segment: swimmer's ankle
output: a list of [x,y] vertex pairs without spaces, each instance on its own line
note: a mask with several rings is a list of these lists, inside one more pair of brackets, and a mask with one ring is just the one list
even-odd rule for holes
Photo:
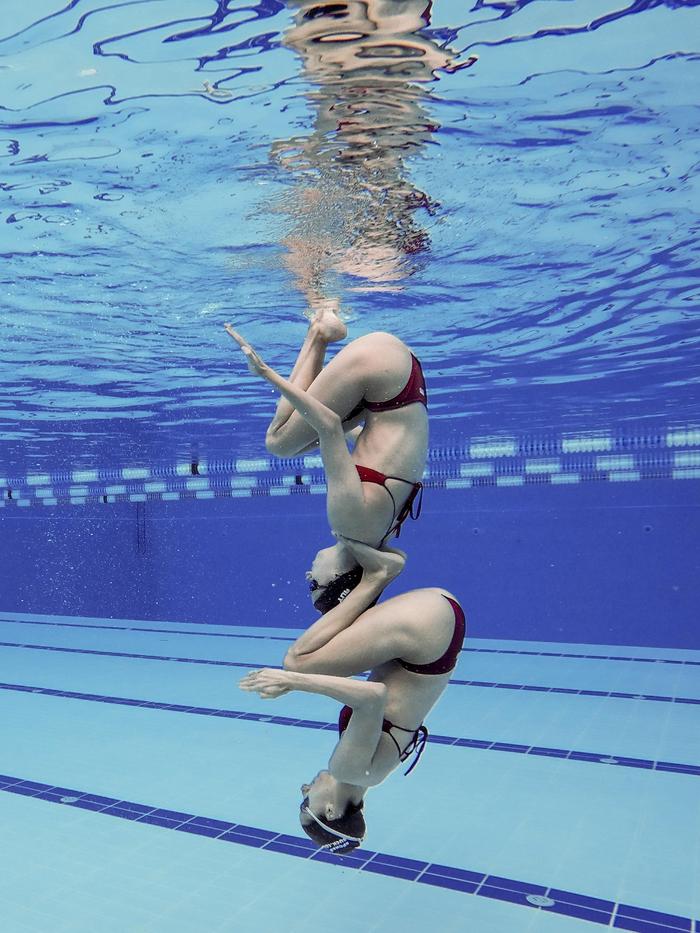
[[313,316],[310,323],[309,330],[311,334],[327,344],[345,339],[347,335],[347,327],[339,316],[339,303],[337,299],[318,299],[312,303]]

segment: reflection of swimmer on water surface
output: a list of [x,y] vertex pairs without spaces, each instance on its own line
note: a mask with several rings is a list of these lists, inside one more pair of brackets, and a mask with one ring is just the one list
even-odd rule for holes
[[284,44],[296,50],[303,60],[303,75],[312,85],[306,95],[313,109],[313,128],[310,134],[276,142],[271,150],[280,165],[299,174],[302,181],[296,195],[286,201],[283,210],[294,216],[294,224],[283,242],[288,249],[287,264],[308,300],[321,297],[325,273],[344,273],[367,280],[374,287],[396,288],[396,283],[414,270],[412,257],[428,248],[429,238],[414,216],[420,208],[432,213],[438,206],[406,177],[405,160],[421,150],[438,127],[424,105],[425,85],[437,80],[435,72],[455,70],[473,63],[454,64],[452,54],[419,31],[430,25],[425,0],[352,0],[346,3],[316,3],[305,0],[289,0],[294,13],[294,25],[285,35]]
[[455,64],[453,54],[419,32],[430,25],[430,4],[426,5],[425,0],[351,0],[345,3],[319,3],[312,0],[288,0],[288,4],[295,12],[295,24],[285,35],[284,44],[297,50],[303,58],[306,74],[323,82],[342,80],[361,70],[376,72],[381,68],[385,77],[400,81],[434,81],[436,70],[454,71],[472,64],[474,59]]
[[196,89],[195,93],[204,94],[212,98],[226,100],[231,100],[234,96],[232,91],[213,86],[209,81],[204,80],[201,88]]

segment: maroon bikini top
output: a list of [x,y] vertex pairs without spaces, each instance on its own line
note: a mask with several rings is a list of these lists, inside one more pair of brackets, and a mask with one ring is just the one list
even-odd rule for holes
[[424,404],[427,409],[427,392],[424,377],[420,361],[411,353],[412,362],[411,371],[407,383],[398,395],[391,399],[383,402],[372,402],[363,398],[353,410],[343,419],[344,423],[352,420],[360,414],[365,409],[374,412],[393,411],[417,402]]
[[411,372],[408,380],[402,391],[392,399],[382,402],[373,402],[363,399],[363,404],[366,409],[375,412],[380,412],[398,409],[419,401],[427,407],[427,393],[421,365],[417,358],[411,353],[412,363]]
[[447,649],[441,657],[428,664],[412,664],[401,659],[396,659],[398,663],[408,671],[420,674],[431,675],[440,675],[450,672],[456,665],[465,635],[465,617],[461,606],[454,600],[442,594],[452,607],[455,618],[455,625],[452,639]]

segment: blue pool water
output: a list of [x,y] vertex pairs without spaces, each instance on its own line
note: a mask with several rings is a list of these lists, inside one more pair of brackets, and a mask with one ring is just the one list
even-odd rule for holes
[[[489,2],[246,0],[4,0],[0,14],[0,686],[3,739],[0,757],[0,929],[9,933],[188,933],[287,929],[288,933],[444,930],[480,933],[575,933],[602,928],[700,933],[700,637],[698,331],[697,94],[699,14],[694,0],[500,0]],[[248,669],[275,664],[311,616],[303,575],[317,547],[328,543],[322,464],[314,454],[279,462],[266,454],[262,440],[275,397],[247,373],[221,323],[231,319],[277,368],[289,371],[304,334],[309,297],[338,295],[352,338],[378,329],[397,333],[421,357],[429,384],[431,433],[423,515],[400,538],[410,558],[396,589],[439,584],[458,594],[468,614],[468,637],[446,693],[427,721],[432,738],[418,768],[406,779],[398,772],[367,795],[368,842],[345,860],[313,851],[298,825],[299,786],[325,765],[333,745],[338,706],[328,699],[292,693],[271,704],[235,688]]]
[[[0,44],[0,164],[3,321],[8,329],[2,349],[2,456],[24,468],[189,457],[193,447],[220,454],[257,451],[269,403],[239,365],[220,323],[230,317],[279,365],[288,366],[302,333],[304,298],[298,285],[316,276],[341,294],[356,335],[379,328],[397,332],[420,353],[429,375],[434,440],[448,442],[482,434],[578,431],[623,424],[636,431],[697,422],[698,337],[693,311],[697,295],[697,127],[694,86],[698,15],[695,2],[580,0],[572,2],[435,3],[426,26],[420,2],[362,4],[350,4],[349,24],[385,51],[369,55],[350,45],[348,63],[318,60],[312,36],[296,25],[300,4],[162,0],[122,3],[5,0]],[[343,20],[316,17],[317,32],[336,33]],[[334,117],[335,100],[345,98],[349,112]]]

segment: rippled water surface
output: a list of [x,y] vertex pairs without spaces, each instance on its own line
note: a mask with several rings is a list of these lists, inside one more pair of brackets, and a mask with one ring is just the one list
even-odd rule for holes
[[614,426],[638,430],[696,421],[698,367],[697,266],[698,57],[700,16],[695,0],[564,0],[477,2],[390,0],[331,3],[224,0],[71,0],[3,0],[0,33],[0,241],[3,298],[0,355],[0,458],[6,468],[29,469],[100,462],[165,461],[194,454],[254,454],[272,408],[271,390],[249,377],[220,324],[232,319],[273,364],[289,369],[304,332],[306,308],[321,296],[339,295],[354,335],[383,328],[400,334],[423,359],[431,390],[433,443],[494,434],[580,431]]

